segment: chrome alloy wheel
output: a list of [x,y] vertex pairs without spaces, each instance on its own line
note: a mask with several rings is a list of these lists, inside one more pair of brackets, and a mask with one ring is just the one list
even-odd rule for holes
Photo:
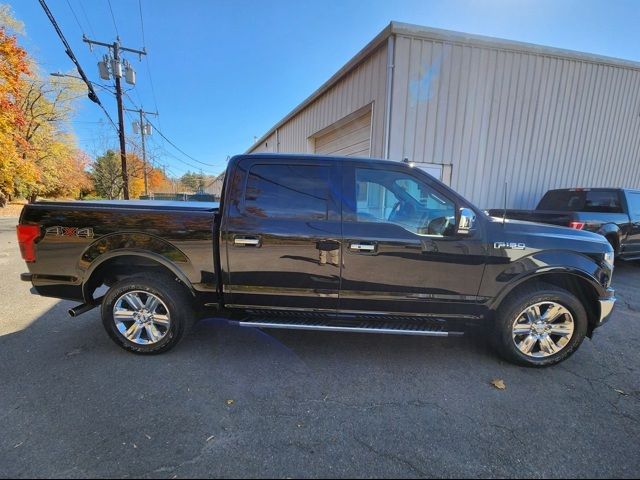
[[573,317],[570,311],[561,304],[550,301],[545,301],[529,306],[518,315],[513,323],[512,330],[513,341],[520,352],[530,357],[539,358],[548,357],[561,351],[570,341],[573,336],[575,326]]
[[124,294],[117,299],[113,308],[113,318],[117,329],[127,340],[140,345],[147,345],[154,344],[162,340],[169,332],[171,323],[169,311],[163,301],[154,294],[143,291],[131,291]]

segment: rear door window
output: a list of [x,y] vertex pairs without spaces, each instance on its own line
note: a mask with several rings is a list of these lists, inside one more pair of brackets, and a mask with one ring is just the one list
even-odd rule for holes
[[317,220],[328,220],[330,207],[329,184],[330,166],[306,165],[264,164],[252,166],[248,176],[245,194],[244,209],[246,213],[258,217],[276,219]]

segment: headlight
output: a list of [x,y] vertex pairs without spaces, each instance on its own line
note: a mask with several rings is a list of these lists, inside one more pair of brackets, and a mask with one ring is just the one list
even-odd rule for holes
[[614,267],[614,261],[615,255],[613,251],[612,252],[608,252],[604,254],[604,261],[612,270]]

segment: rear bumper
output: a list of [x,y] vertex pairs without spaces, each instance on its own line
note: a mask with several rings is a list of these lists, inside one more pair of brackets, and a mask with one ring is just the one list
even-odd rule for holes
[[[29,273],[22,273],[19,278],[23,281],[32,283],[31,293],[43,296],[78,301],[84,301],[82,293],[82,285],[73,283],[66,281],[69,277],[62,277],[46,276]],[[63,278],[65,281],[60,281],[59,278]]]
[[609,288],[607,291],[606,295],[599,298],[600,314],[597,326],[599,326],[607,322],[609,319],[613,310],[616,301],[615,292],[613,289]]

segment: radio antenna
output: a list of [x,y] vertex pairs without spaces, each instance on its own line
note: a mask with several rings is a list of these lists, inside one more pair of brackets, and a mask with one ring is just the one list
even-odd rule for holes
[[504,201],[503,220],[503,226],[506,222],[507,204],[507,197],[508,183],[509,182],[505,181],[504,190]]

